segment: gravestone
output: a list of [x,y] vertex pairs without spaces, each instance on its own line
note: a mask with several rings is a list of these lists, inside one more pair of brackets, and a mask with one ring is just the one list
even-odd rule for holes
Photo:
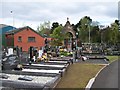
[[39,50],[38,53],[39,53],[38,58],[40,58],[42,56],[43,52],[43,50]]
[[7,55],[5,56],[8,56],[12,54],[13,54],[13,48],[9,48],[8,51]]

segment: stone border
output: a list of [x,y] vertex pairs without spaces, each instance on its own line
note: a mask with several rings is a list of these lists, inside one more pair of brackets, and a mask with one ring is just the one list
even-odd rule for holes
[[30,72],[18,71],[2,71],[2,73],[11,74],[21,75],[25,75],[38,76],[45,76],[49,77],[47,76],[54,77],[62,75],[59,73],[58,74],[56,73],[48,73],[36,72]]
[[29,65],[23,65],[23,68],[35,69],[39,69],[39,70],[43,69],[46,70],[51,70],[49,69],[54,70],[62,70],[66,67],[58,67],[46,66],[41,66]]

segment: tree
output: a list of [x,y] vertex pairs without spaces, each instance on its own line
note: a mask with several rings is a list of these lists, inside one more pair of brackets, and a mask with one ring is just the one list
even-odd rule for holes
[[120,31],[119,33],[118,26],[118,21],[117,23],[115,19],[115,22],[111,24],[111,30],[110,41],[113,45],[114,44],[118,42],[118,38]]
[[111,31],[110,33],[110,27],[109,26],[105,28],[100,30],[101,37],[100,37],[102,40],[102,42],[107,44],[110,43],[109,38],[110,40],[110,35]]
[[103,35],[105,37],[103,39],[105,43],[111,44],[115,44],[119,42],[120,42],[119,37],[120,37],[120,33],[118,29],[118,23],[116,19],[115,22],[110,25],[112,26],[105,28]]
[[41,25],[37,27],[37,32],[43,36],[46,35],[46,36],[50,36],[51,29],[50,28],[50,21],[46,22],[42,23],[44,24],[39,24]]
[[51,43],[52,45],[57,46],[61,46],[65,36],[64,35],[62,32],[63,28],[63,26],[59,26],[57,27],[56,27],[51,35],[50,35],[53,39],[53,41]]
[[91,36],[91,42],[94,43],[98,43],[99,41],[99,44],[101,40],[100,39],[100,34],[102,34],[98,31],[100,31],[98,26],[92,26],[90,34]]
[[80,20],[76,25],[78,29],[79,27],[80,32],[79,30],[79,36],[77,37],[80,37],[81,41],[84,42],[88,42],[89,29],[91,28],[90,23],[91,25],[92,19],[88,16],[86,16],[81,19]]
[[52,24],[51,31],[52,34],[53,30],[59,26],[59,23],[57,22],[53,22]]

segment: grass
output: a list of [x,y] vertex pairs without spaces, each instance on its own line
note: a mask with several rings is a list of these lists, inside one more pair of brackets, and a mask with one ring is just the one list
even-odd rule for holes
[[115,61],[116,60],[118,60],[118,56],[105,56],[109,59],[110,63],[111,63]]
[[75,63],[69,67],[67,72],[65,72],[65,74],[60,81],[56,87],[57,88],[85,88],[90,79],[94,77],[97,73],[104,65],[100,65],[88,64]]

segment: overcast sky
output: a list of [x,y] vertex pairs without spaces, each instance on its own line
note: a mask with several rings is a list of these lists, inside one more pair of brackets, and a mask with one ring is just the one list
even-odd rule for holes
[[[50,21],[52,25],[53,22],[58,22],[64,25],[66,22],[68,17],[71,24],[75,24],[78,23],[81,18],[85,16],[90,16],[93,21],[97,21],[101,23],[99,24],[106,25],[110,25],[116,19],[118,19],[118,1],[120,0],[91,0],[91,2],[87,1],[79,0],[72,0],[74,1],[68,0],[47,0],[38,0],[30,1],[19,0],[19,2],[17,2],[13,0],[4,0],[4,3],[3,0],[2,1],[0,4],[1,7],[0,12],[2,12],[0,15],[0,24],[14,25],[16,27],[29,26],[33,28],[34,29],[36,29],[39,24],[44,22],[46,21]],[[12,10],[12,14],[11,12]]]

